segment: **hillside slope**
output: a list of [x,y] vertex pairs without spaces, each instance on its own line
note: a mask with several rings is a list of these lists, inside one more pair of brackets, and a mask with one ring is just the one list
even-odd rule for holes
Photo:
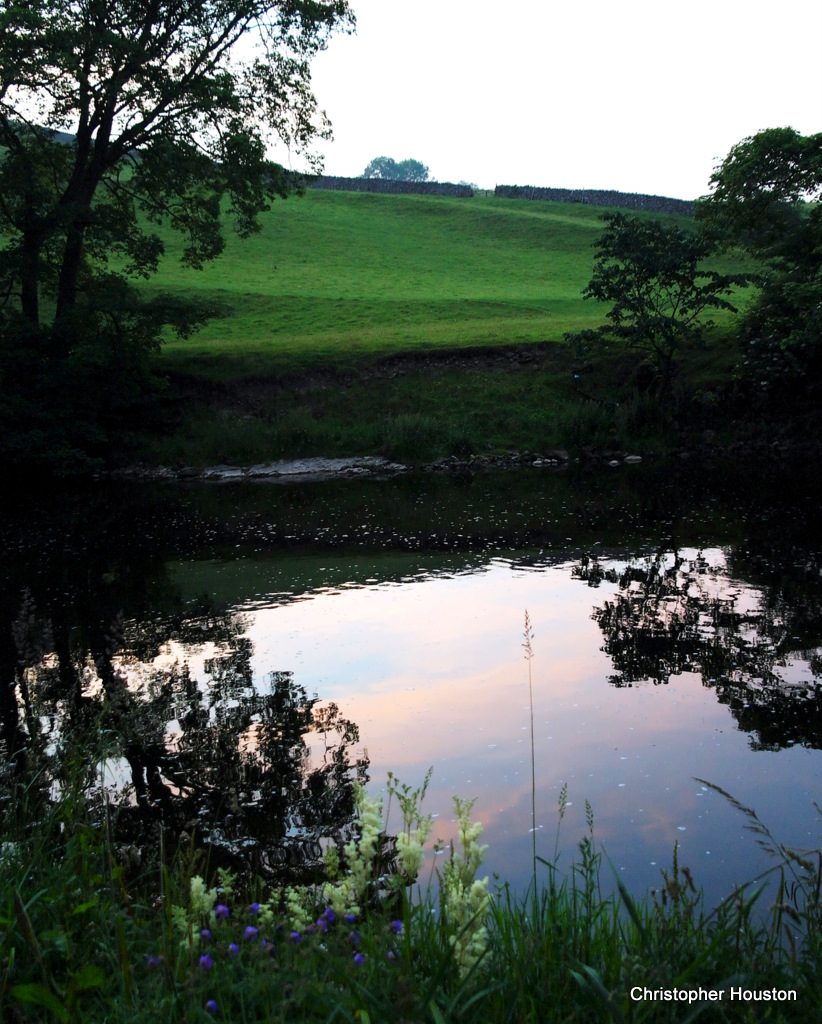
[[345,367],[366,357],[430,348],[560,341],[564,332],[595,323],[601,312],[579,295],[590,277],[593,243],[600,232],[602,211],[582,206],[476,197],[472,199],[311,191],[277,204],[262,218],[262,231],[246,241],[230,235],[224,255],[200,272],[179,267],[180,240],[167,235],[167,257],[151,288],[195,292],[216,301],[226,314],[187,342],[170,341],[163,353],[167,367],[223,379],[328,366]]

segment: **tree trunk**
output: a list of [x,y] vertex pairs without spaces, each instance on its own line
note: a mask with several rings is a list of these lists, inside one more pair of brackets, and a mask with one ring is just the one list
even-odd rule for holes
[[66,239],[58,282],[55,321],[55,354],[66,357],[74,345],[76,327],[73,314],[76,308],[86,229],[92,221],[92,201],[110,160],[110,136],[113,120],[113,111],[109,110],[103,117],[93,141],[87,129],[76,137],[77,154],[74,172],[60,204],[67,213]]
[[39,257],[42,240],[39,232],[28,231],[23,234],[21,260],[21,303],[23,315],[31,326],[38,327],[40,322],[39,299]]

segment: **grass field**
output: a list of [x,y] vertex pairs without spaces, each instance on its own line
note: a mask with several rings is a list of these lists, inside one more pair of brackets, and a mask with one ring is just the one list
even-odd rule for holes
[[[189,340],[167,339],[159,364],[183,388],[211,383],[238,386],[248,380],[273,382],[269,399],[244,405],[237,387],[215,421],[213,405],[188,400],[186,412],[162,440],[149,442],[143,453],[150,461],[180,462],[249,461],[293,455],[389,453],[414,458],[516,446],[584,443],[590,430],[579,420],[593,417],[599,425],[588,440],[598,445],[630,436],[634,426],[604,424],[600,409],[580,409],[581,397],[571,389],[573,358],[563,340],[564,333],[600,324],[605,310],[580,296],[591,275],[594,243],[602,229],[602,208],[477,196],[472,199],[315,191],[274,204],[258,233],[245,241],[230,233],[224,254],[200,272],[179,266],[181,240],[169,234],[161,273],[145,288],[198,295],[220,307],[222,314]],[[554,356],[540,358],[539,370],[450,365],[432,376],[427,368],[376,381],[366,372],[379,358],[528,345],[541,342],[555,345]],[[695,360],[694,372],[727,373],[733,357],[721,349]],[[326,378],[283,390],[283,383],[315,374]],[[349,375],[341,387],[334,375]]]
[[590,276],[591,246],[600,230],[600,210],[579,206],[478,198],[467,200],[409,195],[392,196],[316,191],[275,204],[263,220],[262,232],[245,241],[230,235],[224,255],[201,271],[187,271],[175,260],[181,242],[169,236],[168,255],[156,287],[196,292],[231,310],[227,317],[211,324],[192,341],[168,344],[164,359],[172,366],[234,377],[250,372],[299,370],[321,364],[348,365],[359,357],[413,349],[561,339],[563,332],[588,324],[596,314],[580,301],[580,292]]

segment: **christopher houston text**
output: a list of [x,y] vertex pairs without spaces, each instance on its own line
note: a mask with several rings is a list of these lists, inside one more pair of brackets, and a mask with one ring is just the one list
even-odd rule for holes
[[748,989],[740,987],[731,987],[723,989],[708,989],[704,988],[688,989],[653,989],[635,985],[630,991],[630,998],[634,1001],[655,1001],[692,1003],[713,1001],[742,1002],[781,1002],[796,1001],[797,995],[796,990],[790,990],[773,988],[767,989]]

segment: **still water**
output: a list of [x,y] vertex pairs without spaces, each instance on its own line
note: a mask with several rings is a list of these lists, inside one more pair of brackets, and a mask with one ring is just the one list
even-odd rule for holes
[[[71,659],[88,700],[117,678],[134,707],[172,675],[176,689],[160,707],[165,725],[137,738],[129,717],[129,755],[108,758],[109,780],[132,784],[131,803],[154,809],[182,793],[194,794],[182,817],[200,815],[204,834],[218,844],[252,804],[285,821],[278,840],[326,839],[335,829],[329,803],[306,803],[312,764],[342,787],[342,763],[358,765],[373,792],[384,790],[388,771],[414,786],[434,767],[424,807],[436,816],[433,835],[446,843],[457,835],[451,796],[471,797],[489,845],[485,868],[522,892],[531,878],[533,825],[539,855],[568,870],[592,809],[595,841],[605,854],[604,885],[617,873],[636,894],[657,885],[675,847],[712,903],[775,864],[743,813],[713,786],[754,810],[779,842],[804,849],[821,846],[818,801],[822,795],[822,644],[819,513],[811,473],[777,470],[754,477],[727,466],[714,469],[659,466],[600,473],[529,473],[299,485],[103,488],[7,509],[5,613],[19,625],[19,600],[29,601],[29,619],[49,626],[40,656],[41,671],[55,678]],[[535,630],[530,662],[523,652],[525,609]],[[252,816],[232,833],[234,844],[252,843]],[[40,704],[44,732],[57,729],[62,705],[49,718]],[[308,727],[324,708],[333,729]],[[567,786],[567,808],[560,824],[557,802]],[[532,822],[532,720],[536,819]]]

